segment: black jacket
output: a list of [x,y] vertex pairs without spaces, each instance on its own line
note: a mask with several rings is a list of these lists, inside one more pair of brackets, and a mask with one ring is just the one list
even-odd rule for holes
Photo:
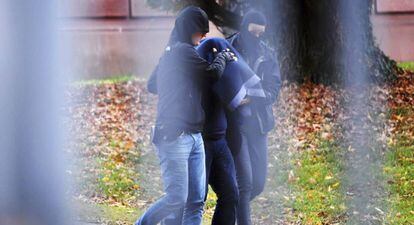
[[243,32],[240,32],[227,39],[232,45],[242,56],[244,60],[248,63],[251,68],[261,79],[261,84],[266,96],[263,100],[255,99],[251,102],[253,110],[253,115],[242,123],[247,123],[247,124],[258,128],[261,133],[266,133],[273,129],[275,124],[275,121],[272,108],[272,104],[276,101],[281,87],[281,82],[279,65],[273,50],[268,47],[264,42],[260,41],[256,43],[249,43],[253,45],[246,46],[246,37],[244,41]]
[[168,45],[156,68],[149,79],[148,88],[150,92],[158,94],[159,98],[158,105],[156,123],[156,133],[154,137],[155,144],[160,138],[164,140],[174,140],[177,136],[183,132],[201,132],[203,127],[205,117],[201,102],[202,92],[201,83],[207,78],[217,79],[223,72],[225,67],[226,61],[224,57],[220,55],[211,64],[199,56],[191,42],[191,35],[197,32],[204,32],[208,31],[208,19],[204,11],[196,7],[187,7],[178,16]]
[[225,112],[224,106],[221,100],[213,90],[213,86],[216,81],[212,79],[208,79],[203,86],[204,88],[202,105],[204,110],[206,114],[206,118],[202,134],[204,140],[218,140],[225,137],[227,128],[227,120]]

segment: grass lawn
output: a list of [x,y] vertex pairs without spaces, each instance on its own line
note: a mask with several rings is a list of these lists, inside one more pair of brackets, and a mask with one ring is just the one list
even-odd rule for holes
[[[403,76],[392,90],[394,96],[401,96],[391,100],[390,118],[392,124],[395,129],[393,133],[392,139],[390,139],[389,148],[390,150],[387,154],[387,160],[384,172],[388,178],[389,190],[390,195],[389,200],[390,209],[387,218],[387,224],[397,225],[408,224],[414,224],[414,87],[414,74],[407,73]],[[414,71],[414,61],[405,65]]]
[[73,205],[75,209],[75,213],[77,214],[77,220],[84,223],[100,224],[113,225],[129,225],[133,224],[142,212],[141,210],[134,208],[123,206],[116,206],[105,204],[96,204],[92,203],[75,202]]
[[[346,165],[342,156],[347,150],[338,145],[336,121],[330,118],[347,118],[338,116],[340,108],[340,91],[319,85],[304,85],[286,86],[281,93],[281,103],[276,110],[279,123],[275,130],[270,134],[269,150],[269,178],[265,192],[254,201],[252,205],[254,224],[267,225],[280,224],[275,222],[280,220],[285,224],[329,225],[346,223],[349,209],[346,201],[347,195],[342,188],[345,184],[341,178]],[[145,83],[132,76],[117,76],[99,80],[75,81],[76,91],[89,90],[87,98],[75,108],[80,130],[94,131],[81,137],[77,143],[94,143],[90,146],[80,145],[80,151],[83,157],[100,158],[93,180],[97,184],[84,191],[88,201],[74,204],[79,221],[101,224],[132,224],[143,212],[153,202],[162,194],[161,182],[157,156],[149,149],[147,131],[154,120],[155,100],[145,89]],[[392,141],[383,144],[388,147],[383,168],[388,184],[387,200],[389,210],[383,212],[387,219],[380,224],[394,225],[414,224],[414,88],[413,75],[407,74],[399,78],[399,83],[388,90],[386,98],[390,103],[390,113],[385,116],[394,124],[392,132]],[[216,197],[211,191],[207,199],[203,225],[210,224]],[[398,64],[402,67],[414,70],[414,62]],[[85,170],[85,174],[89,174],[96,169],[92,167]],[[98,202],[93,196],[101,196]],[[88,121],[88,126],[83,125],[83,121]]]
[[414,145],[409,146],[399,145],[392,146],[391,153],[388,154],[387,165],[383,170],[390,176],[389,185],[391,195],[389,200],[392,206],[387,219],[389,223],[397,225],[402,224],[414,224]]
[[339,148],[332,143],[324,142],[315,150],[308,150],[301,152],[295,164],[298,165],[294,171],[296,178],[291,180],[293,189],[295,194],[295,199],[293,202],[293,207],[296,213],[296,219],[301,220],[303,224],[315,225],[324,224],[333,224],[338,221],[345,211],[344,198],[340,191],[341,181],[340,182],[341,163],[338,154]]
[[414,105],[409,109],[405,108],[399,108],[394,110],[394,117],[398,120],[399,126],[399,132],[390,146],[390,150],[387,155],[387,163],[383,170],[388,178],[389,189],[390,195],[389,202],[391,206],[387,219],[387,223],[395,225],[406,224],[414,224],[414,138],[411,136],[414,129],[414,125],[412,121],[414,113]]
[[[130,207],[122,206],[118,206],[106,204],[99,204],[78,202],[73,204],[78,221],[84,223],[98,224],[113,225],[130,225],[134,223],[144,211],[144,209],[139,209]],[[203,216],[203,225],[207,225],[211,224],[211,209],[207,209],[206,215]]]
[[96,85],[111,84],[115,84],[125,82],[136,79],[136,76],[130,75],[116,75],[118,76],[113,76],[105,78],[99,79],[87,79],[74,81],[74,85],[84,86],[91,85]]
[[414,71],[414,62],[400,62],[399,61],[398,66],[406,70],[413,71]]

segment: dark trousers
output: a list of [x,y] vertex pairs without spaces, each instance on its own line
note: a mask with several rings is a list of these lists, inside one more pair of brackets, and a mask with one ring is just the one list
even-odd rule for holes
[[214,192],[215,192],[218,198],[212,221],[212,225],[234,225],[236,220],[236,209],[238,202],[238,191],[234,161],[230,149],[228,148],[227,141],[223,138],[215,141],[213,140],[206,140],[206,169],[207,179]]
[[[224,137],[218,140],[204,140],[206,157],[206,177],[208,182],[217,196],[217,202],[211,225],[234,225],[236,220],[236,210],[238,203],[238,191],[234,161],[230,150],[228,147],[227,142]],[[170,219],[166,218],[163,223],[165,225],[181,225],[181,218],[172,218]]]
[[237,225],[251,225],[251,214],[250,201],[260,194],[264,189],[267,173],[267,134],[264,134],[255,129],[248,130],[246,129],[242,129],[241,134],[241,145],[239,150],[235,152],[234,156],[239,192],[239,202],[237,212]]

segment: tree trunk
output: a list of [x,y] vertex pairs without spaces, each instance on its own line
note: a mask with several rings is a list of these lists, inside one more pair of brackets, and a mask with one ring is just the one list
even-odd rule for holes
[[269,20],[268,30],[266,39],[276,50],[280,64],[282,75],[285,80],[301,82],[305,80],[310,80],[317,83],[336,84],[342,84],[349,81],[359,81],[353,76],[361,76],[356,70],[363,68],[370,82],[381,82],[393,80],[396,73],[396,63],[385,55],[377,46],[374,39],[370,18],[373,0],[249,0],[242,1],[238,0],[192,0],[190,1],[180,1],[181,5],[192,4],[198,5],[208,13],[210,19],[228,33],[228,28],[237,29],[242,15],[250,8],[255,8],[265,13]]

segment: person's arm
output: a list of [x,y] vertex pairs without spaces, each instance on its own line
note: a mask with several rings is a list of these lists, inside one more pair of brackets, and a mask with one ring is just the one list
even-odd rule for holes
[[269,67],[271,67],[269,71],[268,69],[266,73],[266,67],[265,69],[262,83],[262,87],[264,91],[266,96],[265,99],[265,104],[272,104],[277,100],[281,87],[282,83],[281,80],[280,71],[278,63],[275,61],[271,63],[270,63]]
[[150,93],[155,94],[157,94],[158,93],[157,88],[157,75],[159,66],[157,65],[153,72],[152,73],[149,79],[148,80],[147,85],[147,89]]
[[227,62],[235,60],[233,53],[224,51],[217,54],[217,55],[211,64],[200,56],[194,48],[190,46],[185,46],[180,55],[183,55],[182,59],[184,63],[184,67],[187,69],[191,69],[195,71],[201,71],[207,76],[212,76],[217,79],[220,78],[224,71]]

